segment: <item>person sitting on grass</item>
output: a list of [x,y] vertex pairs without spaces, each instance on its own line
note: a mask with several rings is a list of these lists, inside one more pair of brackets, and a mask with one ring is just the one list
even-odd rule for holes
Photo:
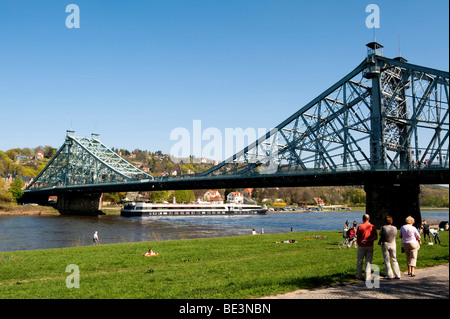
[[151,256],[156,256],[159,254],[154,252],[153,252],[151,248],[150,248],[148,252],[146,254],[142,255],[146,257]]
[[356,238],[356,234],[357,226],[355,225],[353,225],[352,228],[350,228],[347,232],[347,237],[349,242],[355,240]]
[[290,240],[278,242],[274,242],[277,243],[296,243],[295,239],[290,239]]

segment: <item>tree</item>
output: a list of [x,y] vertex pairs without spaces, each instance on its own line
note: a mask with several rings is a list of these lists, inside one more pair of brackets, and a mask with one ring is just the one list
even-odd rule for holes
[[45,146],[44,149],[44,157],[48,159],[54,158],[52,157],[55,155],[56,155],[57,150],[54,148],[50,146]]
[[8,156],[11,161],[15,161],[16,160],[16,156],[19,154],[17,150],[18,149],[10,149],[5,152]]
[[366,199],[366,195],[364,190],[352,187],[350,187],[344,192],[343,197],[344,201],[348,204],[351,205],[364,204]]
[[433,186],[421,187],[421,191],[419,197],[419,201],[421,206],[434,207],[449,207],[449,193],[448,189],[440,186],[434,185]]
[[151,191],[150,200],[152,201],[159,202],[163,202],[168,200],[169,198],[169,192],[167,191],[153,191],[152,193]]
[[175,198],[177,203],[188,203],[191,201],[195,200],[195,195],[193,191],[191,190],[176,190],[173,194],[172,199],[172,201],[174,196]]
[[120,149],[119,152],[120,152],[122,156],[126,156],[130,155],[130,152],[128,150],[124,149]]
[[3,179],[0,178],[0,202],[11,202],[13,201],[13,197],[11,193],[8,191],[6,183]]
[[114,192],[110,193],[104,193],[103,196],[103,201],[106,202],[119,203],[123,201],[123,200],[126,196],[126,192]]
[[10,185],[9,191],[12,195],[13,197],[16,201],[21,198],[24,192],[23,192],[22,188],[23,188],[25,184],[24,183],[20,177],[16,177]]
[[139,149],[135,149],[133,152],[137,161],[146,162],[147,160],[147,151],[143,151]]

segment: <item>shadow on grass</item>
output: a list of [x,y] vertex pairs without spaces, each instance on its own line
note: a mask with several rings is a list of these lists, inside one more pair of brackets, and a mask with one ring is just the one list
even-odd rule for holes
[[338,283],[344,284],[349,282],[356,281],[354,273],[346,272],[340,272],[342,273],[337,273],[330,275],[297,278],[285,281],[279,284],[289,286],[293,286],[297,289],[313,289],[326,286],[325,287]]

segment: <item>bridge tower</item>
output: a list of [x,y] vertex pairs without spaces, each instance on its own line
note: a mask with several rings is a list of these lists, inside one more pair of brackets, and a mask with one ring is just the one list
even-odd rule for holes
[[[376,57],[383,56],[383,46],[376,42],[371,42],[367,45],[367,67],[364,73],[364,77],[372,82],[371,91],[371,100],[372,110],[371,115],[370,158],[372,169],[382,170],[387,169],[387,150],[398,152],[399,168],[408,169],[411,165],[411,150],[410,139],[407,133],[410,128],[410,125],[406,95],[406,91],[410,84],[410,80],[407,70],[401,68],[383,69],[383,62]],[[371,216],[371,222],[377,226],[381,226],[384,218],[388,215],[392,216],[395,225],[399,226],[403,225],[406,217],[411,215],[415,220],[416,226],[421,225],[421,217],[419,201],[420,185],[414,182],[395,183],[378,178],[373,178],[365,181],[364,188],[366,195],[366,213]],[[394,108],[397,118],[395,122],[386,120],[386,114],[390,113]],[[396,142],[386,140],[386,132],[394,132]],[[408,61],[401,57],[393,59],[402,62]],[[390,100],[386,99],[387,95],[396,97]]]
[[[102,191],[97,190],[106,185],[108,189],[119,183],[125,183],[131,181],[138,181],[153,180],[152,176],[142,171],[126,161],[100,141],[99,134],[93,134],[89,137],[76,136],[74,131],[68,130],[64,143],[47,165],[27,188],[21,201],[38,203],[43,205],[48,204],[48,195],[57,195],[57,203],[56,207],[61,214],[90,215],[96,215],[101,214],[102,202]],[[87,189],[86,186],[92,186],[92,189]]]

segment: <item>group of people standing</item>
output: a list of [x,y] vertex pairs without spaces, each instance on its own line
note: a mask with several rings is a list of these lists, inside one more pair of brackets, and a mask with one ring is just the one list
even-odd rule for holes
[[[378,239],[378,234],[375,226],[370,223],[370,215],[364,214],[362,219],[363,223],[357,226],[356,230],[357,252],[356,279],[362,279],[362,267],[365,262],[365,276],[366,280],[371,280],[372,268],[372,262],[374,247],[374,242]],[[401,275],[399,266],[396,255],[396,239],[398,232],[397,228],[393,224],[393,220],[391,216],[386,216],[384,220],[384,224],[381,228],[379,234],[379,239],[378,244],[381,245],[386,272],[386,279],[400,279]],[[409,216],[405,219],[405,224],[400,229],[399,236],[402,240],[402,250],[405,254],[408,267],[408,275],[414,278],[418,254],[421,242],[420,231],[414,225],[415,221],[413,217]],[[423,233],[429,232],[428,227],[421,227],[428,229]],[[426,225],[426,220],[423,224]]]

